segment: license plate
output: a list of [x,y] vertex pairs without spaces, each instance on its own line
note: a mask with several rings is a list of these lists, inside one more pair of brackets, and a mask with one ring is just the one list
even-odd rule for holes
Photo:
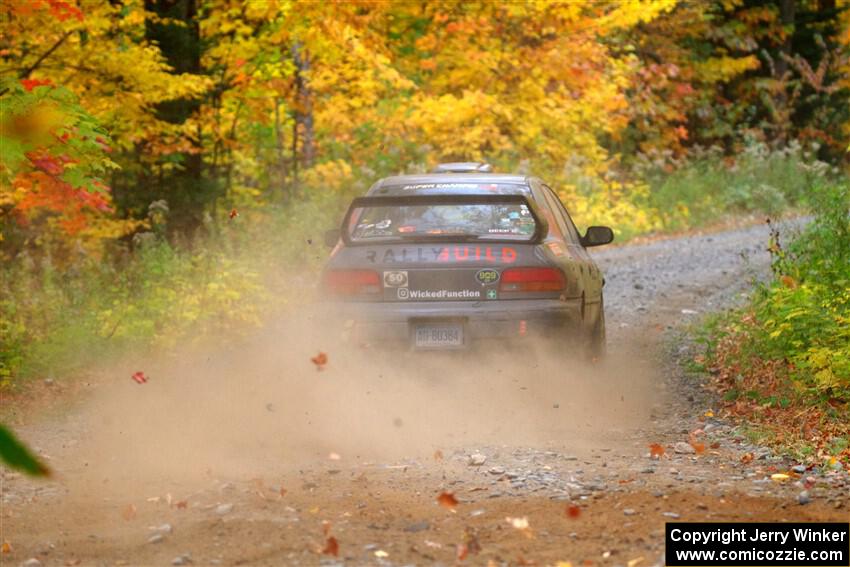
[[423,324],[415,326],[414,341],[417,348],[429,348],[454,347],[463,346],[463,325],[459,323]]

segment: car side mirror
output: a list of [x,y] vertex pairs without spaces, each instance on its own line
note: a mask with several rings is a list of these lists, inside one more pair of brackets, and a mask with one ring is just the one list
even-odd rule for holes
[[335,247],[340,237],[340,229],[329,229],[324,234],[324,242],[326,246],[331,247]]
[[614,234],[611,228],[603,226],[589,226],[585,234],[581,239],[581,244],[585,247],[590,247],[603,245],[611,243],[614,239]]

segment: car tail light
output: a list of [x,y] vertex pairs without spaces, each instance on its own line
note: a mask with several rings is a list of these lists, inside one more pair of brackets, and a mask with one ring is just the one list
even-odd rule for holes
[[329,270],[324,273],[323,283],[324,290],[328,293],[334,295],[375,295],[380,293],[381,289],[380,283],[380,278],[377,272],[372,270]]
[[562,271],[556,268],[512,268],[504,270],[501,275],[500,292],[549,292],[562,291],[566,286],[566,279]]

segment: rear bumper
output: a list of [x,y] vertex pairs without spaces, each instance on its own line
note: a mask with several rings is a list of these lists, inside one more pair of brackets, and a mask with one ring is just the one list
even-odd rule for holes
[[329,302],[322,305],[323,319],[334,329],[340,330],[350,342],[357,344],[366,343],[377,345],[384,343],[402,342],[410,344],[413,331],[417,325],[437,321],[450,321],[462,323],[464,328],[464,347],[487,339],[521,339],[527,336],[551,335],[560,330],[579,328],[582,321],[581,300],[534,299],[480,302],[391,302],[359,303]]

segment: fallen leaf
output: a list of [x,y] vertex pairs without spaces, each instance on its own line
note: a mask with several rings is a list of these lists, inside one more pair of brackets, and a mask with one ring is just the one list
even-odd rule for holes
[[463,561],[466,559],[469,550],[465,544],[458,544],[456,551],[456,559],[459,561]]
[[771,475],[771,480],[775,481],[776,482],[783,482],[789,479],[791,477],[787,474],[781,473],[775,473]]
[[720,443],[719,442],[715,442],[710,445],[710,448],[714,449],[718,449],[720,447]]
[[753,461],[754,457],[753,453],[745,453],[745,454],[741,456],[740,460],[742,464],[747,464]]
[[324,549],[322,551],[322,555],[327,555],[338,556],[339,550],[339,546],[338,542],[335,537],[331,536],[327,538]]
[[237,209],[233,208],[229,213],[229,219],[232,220],[238,216],[239,216]]
[[649,445],[651,458],[655,458],[657,459],[664,455],[665,451],[664,447],[658,443],[654,443]]
[[129,521],[135,518],[137,514],[137,507],[133,504],[129,504],[122,512],[122,516],[125,521]]
[[577,519],[581,514],[581,507],[574,505],[568,505],[566,508],[566,516],[572,519]]
[[143,384],[147,382],[149,380],[148,379],[142,371],[138,371],[131,375],[132,379],[139,384]]
[[175,503],[175,507],[178,509],[187,509],[188,507],[188,502],[185,500],[180,500]]
[[322,523],[323,532],[326,538],[330,535],[331,526],[331,522],[327,521],[328,520],[323,520]]
[[635,567],[639,564],[644,561],[644,557],[640,556],[627,562],[627,567]]
[[315,364],[318,371],[322,371],[327,363],[328,362],[328,358],[327,354],[323,352],[319,352],[316,356],[309,359]]
[[481,550],[481,546],[474,531],[470,528],[466,528],[465,533],[466,540],[464,544],[466,548],[470,554],[477,555]]
[[439,461],[443,460],[444,457],[442,451],[438,450],[437,449],[434,453],[433,457],[435,461]]
[[4,554],[8,554],[12,551],[12,547],[10,543],[8,542],[3,542],[2,546],[0,546],[0,552]]
[[81,559],[68,559],[70,560],[66,560],[65,565],[71,567],[78,565],[81,563]]
[[286,495],[288,491],[283,487],[282,486],[279,490],[279,494],[281,498],[285,496]]
[[389,555],[386,551],[382,550],[376,550],[374,553],[375,556],[379,558],[385,558],[389,556]]
[[447,492],[441,492],[437,498],[437,502],[442,506],[449,509],[453,509],[459,504],[453,493]]
[[693,448],[696,454],[703,454],[705,451],[705,445],[704,443],[691,441],[690,444]]
[[714,413],[713,410],[709,409],[704,413],[704,417],[710,417],[708,418],[714,417]]

